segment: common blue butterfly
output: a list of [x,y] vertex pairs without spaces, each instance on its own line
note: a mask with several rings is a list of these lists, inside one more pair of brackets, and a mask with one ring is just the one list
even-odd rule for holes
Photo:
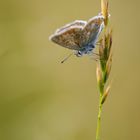
[[52,35],[50,36],[50,40],[59,45],[66,48],[73,50],[75,50],[75,52],[74,54],[78,57],[79,57],[85,54],[90,54],[95,47],[99,36],[104,26],[104,19],[103,15],[100,14],[94,17],[93,17],[87,21],[79,20],[77,20],[62,27],[56,30],[56,32]]

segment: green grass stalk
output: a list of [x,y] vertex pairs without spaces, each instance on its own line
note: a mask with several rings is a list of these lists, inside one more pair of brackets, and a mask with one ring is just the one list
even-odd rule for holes
[[112,44],[112,31],[108,26],[109,17],[108,8],[108,0],[101,0],[101,12],[105,19],[104,20],[104,24],[105,26],[103,32],[103,37],[101,39],[99,47],[99,58],[100,56],[99,64],[97,61],[97,71],[96,71],[98,87],[99,91],[99,106],[97,122],[96,135],[96,140],[99,140],[100,138],[101,121],[101,117],[103,105],[107,97],[110,90],[110,84],[106,85],[110,72],[112,63],[112,54],[111,50]]

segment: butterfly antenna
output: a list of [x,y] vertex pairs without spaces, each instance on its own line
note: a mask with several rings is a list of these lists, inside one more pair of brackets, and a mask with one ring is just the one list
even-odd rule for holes
[[70,54],[61,61],[61,63],[63,63],[75,53],[72,53]]

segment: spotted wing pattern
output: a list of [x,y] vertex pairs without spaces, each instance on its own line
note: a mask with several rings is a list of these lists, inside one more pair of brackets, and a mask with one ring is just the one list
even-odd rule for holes
[[50,41],[51,40],[57,44],[66,48],[68,48],[74,50],[80,50],[81,48],[85,48],[90,45],[95,46],[96,43],[99,35],[101,32],[104,26],[104,18],[100,13],[99,15],[94,17],[90,19],[89,20],[88,22],[80,20],[77,20],[71,23],[66,25],[61,28],[56,30],[56,32],[50,37]]
[[97,15],[99,16],[96,16],[90,19],[89,20],[85,26],[83,30],[83,33],[86,39],[87,40],[83,43],[85,44],[89,44],[90,43],[94,45],[95,45],[99,35],[101,32],[104,26],[104,22],[102,21],[104,21],[104,17],[101,15]]
[[82,40],[82,36],[81,36],[83,28],[85,27],[86,23],[86,21],[77,20],[73,22],[69,24],[68,24],[61,28],[57,30],[56,31],[50,38],[50,40],[51,40],[57,44],[59,44],[61,46],[74,50],[79,50],[81,46]]

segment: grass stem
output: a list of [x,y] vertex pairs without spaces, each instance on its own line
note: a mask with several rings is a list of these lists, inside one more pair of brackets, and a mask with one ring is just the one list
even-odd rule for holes
[[98,114],[97,122],[96,135],[96,140],[99,140],[100,136],[100,130],[101,120],[102,106],[102,93],[100,93],[99,103],[99,107]]

